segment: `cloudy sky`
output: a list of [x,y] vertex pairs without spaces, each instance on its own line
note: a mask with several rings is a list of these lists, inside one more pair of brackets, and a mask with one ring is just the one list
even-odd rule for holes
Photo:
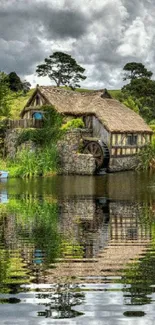
[[22,79],[25,78],[31,82],[33,86],[37,83],[42,84],[51,84],[49,78],[38,78],[35,72],[37,64],[43,63],[45,57],[47,57],[55,51],[62,51],[72,55],[86,70],[87,79],[81,86],[91,88],[100,88],[117,89],[122,86],[122,69],[125,63],[133,61],[142,62],[149,69],[155,73],[155,0],[0,0],[0,70],[8,73],[12,71],[16,71]]

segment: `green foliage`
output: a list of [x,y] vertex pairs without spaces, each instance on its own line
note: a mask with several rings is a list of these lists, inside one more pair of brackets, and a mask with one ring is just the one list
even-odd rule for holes
[[[45,120],[44,127],[40,129],[23,129],[18,138],[17,147],[23,144],[23,148],[18,151],[16,156],[14,160],[10,160],[6,159],[6,162],[1,161],[0,166],[9,171],[9,177],[32,177],[40,175],[49,175],[57,172],[59,167],[59,161],[56,142],[57,143],[63,133],[63,131],[59,129],[62,124],[63,117],[51,106],[44,106],[43,109],[45,112]],[[34,148],[30,150],[27,146],[29,141],[32,141],[34,144]]]
[[34,89],[30,89],[26,94],[23,94],[23,91],[17,93],[13,93],[12,91],[10,98],[11,96],[10,100],[11,99],[10,105],[11,109],[11,118],[14,119],[19,119],[19,115],[21,112],[21,111],[34,91]]
[[[132,62],[126,64],[123,69],[127,72],[124,80],[130,79],[130,82],[122,88],[121,101],[125,102],[126,105],[126,100],[127,98],[131,98],[135,102],[140,114],[146,121],[147,122],[155,118],[155,113],[154,109],[155,103],[155,81],[150,79],[152,75],[152,72],[147,70],[143,64],[139,63]],[[131,102],[131,104],[131,109],[133,106]]]
[[108,90],[108,91],[111,95],[112,97],[118,100],[119,100],[121,94],[121,90]]
[[[0,224],[1,228],[0,237],[0,273],[1,293],[8,293],[13,289],[12,284],[17,284],[28,283],[32,281],[32,276],[26,264],[23,260],[23,251],[21,245],[24,241],[24,252],[29,253],[29,267],[35,268],[40,266],[42,270],[54,262],[57,257],[59,257],[60,251],[61,239],[58,230],[58,225],[57,221],[58,213],[58,206],[56,200],[49,203],[36,198],[35,200],[33,196],[26,200],[24,199],[19,201],[15,199],[10,199],[7,205],[0,205]],[[7,241],[6,237],[10,234],[6,235],[6,224],[9,224],[10,216],[14,215],[16,226],[13,231],[10,229],[11,234],[16,239],[13,247],[7,243],[7,250],[5,240]],[[35,253],[39,251],[41,253],[39,258]]]
[[10,91],[8,85],[8,79],[6,74],[2,72],[0,72],[0,120],[5,119],[3,118],[8,118],[10,115],[10,101],[9,103],[10,95]]
[[124,72],[125,70],[124,80],[128,80],[127,79],[131,80],[131,81],[135,79],[140,78],[146,77],[147,78],[151,78],[153,74],[150,70],[149,72],[142,63],[132,62],[130,62],[126,64],[123,68]]
[[155,133],[155,120],[153,120],[149,123],[151,124],[149,125],[153,132]]
[[51,144],[48,146],[43,147],[45,148],[36,149],[35,151],[31,151],[28,149],[24,149],[18,152],[14,161],[9,161],[7,158],[6,162],[5,162],[1,164],[1,160],[0,162],[0,166],[1,166],[5,167],[2,169],[7,169],[10,177],[32,177],[41,175],[48,176],[46,175],[51,175],[57,172],[58,171],[59,161],[56,144]]
[[151,80],[145,77],[146,78],[142,77],[144,78],[139,78],[131,80],[132,81],[128,84],[124,86],[122,90],[130,93],[131,95],[136,97],[137,98],[143,98],[143,97],[147,99],[148,98],[153,96],[154,95],[155,87],[155,81],[153,80]]
[[30,90],[31,86],[30,82],[29,82],[26,80],[25,79],[22,83],[23,94],[26,95]]
[[149,168],[151,161],[155,159],[155,138],[153,138],[151,144],[147,146],[142,150],[141,151],[139,154],[139,162],[138,169],[148,170],[147,169]]
[[80,85],[78,84],[80,80],[84,80],[87,78],[83,74],[85,70],[84,68],[77,64],[76,60],[69,55],[65,53],[61,52],[54,52],[53,54],[48,57],[50,58],[45,58],[45,63],[37,66],[36,72],[38,73],[38,76],[47,76],[56,83],[57,86],[64,85],[68,86],[74,89],[78,87],[80,87]]
[[39,129],[26,129],[19,135],[18,140],[18,145],[28,141],[32,141],[38,145],[44,146],[45,145],[56,143],[57,140],[61,138],[62,132],[60,128],[62,124],[63,120],[63,116],[56,111],[53,106],[49,105],[47,106],[42,106],[42,110],[44,110],[44,123],[43,128]]
[[23,86],[19,76],[15,73],[17,72],[10,72],[8,76],[8,85],[11,91],[16,92],[21,91],[23,88]]
[[135,112],[139,114],[139,107],[138,106],[131,96],[130,96],[124,101],[123,102],[124,106],[125,105],[131,109]]
[[62,125],[61,129],[64,131],[66,131],[72,129],[78,128],[82,128],[84,127],[84,123],[82,119],[80,118],[76,118],[74,119],[73,119],[67,122],[67,123]]

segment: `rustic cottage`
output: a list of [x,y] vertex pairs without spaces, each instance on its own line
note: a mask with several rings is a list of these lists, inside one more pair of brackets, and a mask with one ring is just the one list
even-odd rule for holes
[[51,86],[37,86],[37,87],[33,94],[22,111],[20,115],[22,119],[31,119],[42,120],[43,116],[42,105],[48,104],[50,105],[54,105],[55,109],[66,116],[78,117],[82,117],[86,127],[91,131],[91,137],[84,139],[84,153],[90,153],[95,157],[98,170],[99,168],[105,167],[112,171],[134,169],[137,164],[137,154],[142,148],[150,143],[151,139],[152,131],[142,118],[132,110],[128,108],[118,101],[112,98],[107,90],[99,90],[88,92],[79,92],[66,90],[65,88],[59,88]]

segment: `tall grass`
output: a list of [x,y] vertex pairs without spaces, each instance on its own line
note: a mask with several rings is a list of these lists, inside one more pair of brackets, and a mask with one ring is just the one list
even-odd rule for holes
[[[7,169],[9,172],[9,176],[14,177],[30,177],[43,175],[44,176],[53,174],[57,172],[59,167],[59,159],[57,149],[57,142],[60,138],[64,131],[61,130],[61,126],[63,121],[63,117],[51,106],[43,106],[44,112],[44,125],[42,129],[26,129],[21,132],[19,136],[16,144],[18,149],[16,155],[13,159],[6,158],[6,160],[0,160],[0,169]],[[29,149],[25,143],[30,144]],[[22,144],[24,144],[24,148],[20,149]],[[35,145],[31,146],[31,142]]]
[[139,160],[138,169],[141,169],[146,170],[153,167],[154,170],[155,168],[155,136],[153,136],[152,141],[150,144],[151,145],[146,146],[139,154]]
[[[56,144],[52,144],[49,146],[45,146],[47,147],[37,149],[34,151],[32,151],[28,149],[23,149],[22,151],[18,152],[13,162],[11,159],[11,161],[7,159],[5,163],[3,161],[3,169],[7,169],[9,172],[9,176],[12,177],[20,177],[24,178],[25,177],[44,176],[51,175],[57,172],[59,167],[59,158],[58,156]],[[1,166],[1,161],[0,164]]]

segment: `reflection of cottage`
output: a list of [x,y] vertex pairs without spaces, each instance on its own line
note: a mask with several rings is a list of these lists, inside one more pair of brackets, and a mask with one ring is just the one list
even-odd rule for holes
[[143,209],[140,205],[133,202],[121,202],[115,201],[117,202],[110,202],[110,239],[116,243],[132,243],[134,242],[138,244],[146,243],[150,242],[151,236],[151,224],[149,224],[143,221]]
[[43,86],[41,87],[37,87],[33,94],[22,111],[20,115],[22,119],[36,119],[40,122],[43,116],[42,107],[45,104],[54,105],[57,111],[67,116],[74,117],[82,117],[86,127],[91,130],[91,138],[86,139],[84,153],[91,153],[95,157],[98,168],[106,165],[106,168],[108,164],[111,171],[129,169],[134,168],[137,163],[136,154],[146,145],[150,143],[152,131],[151,130],[140,116],[116,100],[111,97],[107,90],[101,90],[89,92],[81,92],[71,91],[60,88],[49,86]]
[[59,225],[59,231],[64,234],[67,240],[70,240],[70,245],[72,241],[72,245],[73,247],[72,252],[74,256],[74,250],[77,246],[81,247],[82,256],[85,258],[90,258],[95,257],[101,248],[103,249],[107,244],[108,238],[109,209],[109,203],[106,199],[100,200],[96,200],[90,197],[84,198],[81,197],[77,199],[68,199],[61,203],[61,221]]
[[[151,240],[151,224],[147,224],[146,220],[142,218],[144,213],[142,205],[135,202],[121,201],[109,201],[102,197],[95,199],[91,197],[86,198],[82,201],[80,197],[75,200],[65,200],[61,205],[60,231],[62,235],[66,235],[69,240],[72,238],[80,245],[84,248],[84,255],[80,257],[70,256],[65,255],[55,264],[56,268],[51,271],[49,270],[47,282],[59,281],[63,282],[66,277],[80,277],[80,281],[98,281],[98,276],[122,275],[122,271],[126,269],[128,263],[132,263],[138,258],[146,252]],[[90,276],[90,278],[84,279]]]

